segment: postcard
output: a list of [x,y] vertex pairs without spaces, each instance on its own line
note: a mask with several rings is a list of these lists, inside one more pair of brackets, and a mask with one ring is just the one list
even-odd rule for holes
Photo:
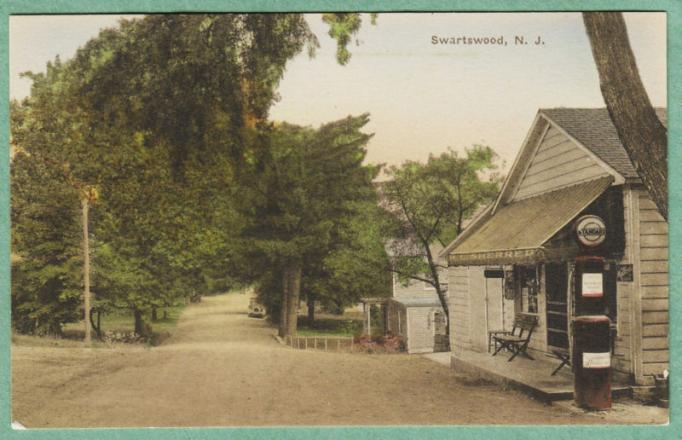
[[667,12],[229,12],[157,13],[145,14],[13,14],[9,16],[9,163],[11,258],[11,417],[13,429],[121,428],[386,427],[496,425],[667,425],[670,369],[668,221]]

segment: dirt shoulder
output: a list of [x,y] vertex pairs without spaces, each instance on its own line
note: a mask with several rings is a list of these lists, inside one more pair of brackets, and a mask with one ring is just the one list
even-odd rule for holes
[[12,348],[13,382],[13,419],[29,427],[252,426],[292,425],[538,424],[604,423],[609,421],[542,404],[516,392],[501,390],[495,386],[471,381],[468,377],[419,356],[403,355],[376,355],[298,351],[279,345],[274,338],[274,330],[262,320],[247,317],[248,296],[239,294],[204,298],[202,303],[189,305],[181,316],[174,335],[161,346],[153,348],[127,347],[88,350],[76,347],[31,347],[16,345]]

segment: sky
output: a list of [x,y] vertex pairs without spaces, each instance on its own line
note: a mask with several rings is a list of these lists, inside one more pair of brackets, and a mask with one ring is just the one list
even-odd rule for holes
[[[321,43],[316,56],[310,59],[305,51],[290,61],[278,90],[281,99],[270,110],[272,120],[315,126],[351,115],[369,112],[371,120],[365,130],[375,134],[368,146],[367,162],[398,165],[407,160],[425,161],[430,154],[438,154],[450,148],[459,151],[476,144],[487,145],[497,151],[506,170],[511,165],[539,108],[564,107],[604,107],[597,73],[580,13],[382,13],[373,27],[366,18],[356,41],[349,46],[353,57],[347,65],[341,67],[335,60],[336,42],[327,36],[327,29],[319,14],[307,15],[307,21]],[[115,26],[120,18],[133,16],[105,15],[56,16],[10,16],[10,97],[19,100],[30,94],[30,80],[18,78],[25,71],[44,72],[46,63],[59,55],[63,61],[73,56],[78,48],[105,27]],[[653,105],[666,107],[666,13],[625,13],[630,40],[643,81]],[[433,44],[449,38],[502,37],[507,45]],[[517,36],[524,37],[528,44],[514,44]],[[540,37],[542,44],[533,44]]]

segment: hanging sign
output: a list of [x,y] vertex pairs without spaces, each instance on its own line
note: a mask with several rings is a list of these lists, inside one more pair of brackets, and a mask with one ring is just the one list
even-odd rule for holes
[[500,279],[504,278],[504,271],[502,268],[496,267],[486,267],[484,270],[484,277],[487,278],[498,278]]
[[582,355],[582,363],[583,368],[589,369],[593,369],[610,368],[610,352],[596,353],[590,353],[584,352]]
[[579,218],[574,225],[577,240],[582,245],[590,248],[598,246],[605,241],[606,235],[606,229],[605,222],[599,217],[595,215],[586,215]]
[[603,273],[592,273],[586,272],[582,274],[582,288],[581,293],[583,297],[603,297]]
[[633,282],[633,264],[619,264],[617,267],[617,282]]

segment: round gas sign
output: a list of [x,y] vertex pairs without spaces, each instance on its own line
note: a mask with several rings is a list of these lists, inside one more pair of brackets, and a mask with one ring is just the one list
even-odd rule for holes
[[578,219],[575,224],[575,230],[579,243],[587,247],[595,247],[603,243],[606,237],[606,229],[605,222],[599,217],[595,215],[585,215]]

